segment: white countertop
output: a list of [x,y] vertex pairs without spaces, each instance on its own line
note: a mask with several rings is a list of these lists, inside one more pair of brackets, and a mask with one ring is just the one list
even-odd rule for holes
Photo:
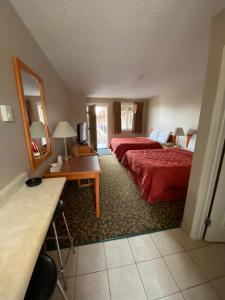
[[66,180],[65,178],[53,178],[51,179],[43,179],[42,184],[38,186],[30,188],[24,184],[11,198],[0,207],[0,300],[23,300],[34,267],[54,212]]

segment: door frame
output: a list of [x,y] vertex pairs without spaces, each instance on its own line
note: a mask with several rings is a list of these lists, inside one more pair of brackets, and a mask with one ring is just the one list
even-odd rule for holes
[[223,47],[221,63],[219,78],[215,101],[209,133],[205,154],[202,171],[201,175],[199,188],[193,221],[190,234],[191,238],[196,239],[202,239],[206,228],[205,221],[208,215],[210,208],[213,191],[215,183],[224,141],[225,135],[225,47]]
[[107,145],[109,145],[109,107],[108,103],[94,102],[88,102],[86,103],[86,107],[87,107],[91,105],[99,106],[103,106],[107,108],[106,110],[107,118]]

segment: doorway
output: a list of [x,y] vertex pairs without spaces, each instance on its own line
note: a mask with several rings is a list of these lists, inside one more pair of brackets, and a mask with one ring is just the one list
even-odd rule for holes
[[97,103],[95,110],[96,108],[96,119],[97,137],[97,148],[100,149],[108,148],[108,109],[107,105],[98,105]]
[[214,105],[206,148],[201,177],[198,192],[191,230],[191,237],[194,239],[200,239],[204,236],[207,241],[221,242],[225,242],[225,213],[224,190],[225,169],[224,156],[225,126],[225,46],[223,49],[221,64],[215,101]]

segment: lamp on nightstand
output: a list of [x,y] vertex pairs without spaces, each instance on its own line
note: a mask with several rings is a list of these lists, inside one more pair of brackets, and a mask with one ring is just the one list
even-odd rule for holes
[[186,134],[189,135],[197,134],[197,130],[195,129],[189,129]]
[[75,131],[67,121],[60,121],[57,125],[54,132],[53,137],[56,138],[64,138],[65,158],[64,156],[65,161],[67,161],[71,158],[67,153],[67,138],[72,137],[78,136],[77,135]]
[[184,131],[182,127],[177,127],[174,131],[173,133],[176,138],[176,145],[178,145],[179,136],[184,136],[184,134],[185,136]]

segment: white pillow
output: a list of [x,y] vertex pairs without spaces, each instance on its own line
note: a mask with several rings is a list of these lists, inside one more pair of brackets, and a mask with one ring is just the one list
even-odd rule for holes
[[149,140],[150,139],[154,141],[157,141],[158,139],[158,138],[160,131],[159,129],[153,129],[150,134],[149,136]]
[[171,132],[168,130],[161,130],[158,136],[157,142],[158,140],[158,142],[163,144],[167,142],[170,136]]
[[188,150],[189,150],[193,152],[194,152],[195,146],[197,135],[195,134],[193,134],[188,144],[188,148],[187,146]]

